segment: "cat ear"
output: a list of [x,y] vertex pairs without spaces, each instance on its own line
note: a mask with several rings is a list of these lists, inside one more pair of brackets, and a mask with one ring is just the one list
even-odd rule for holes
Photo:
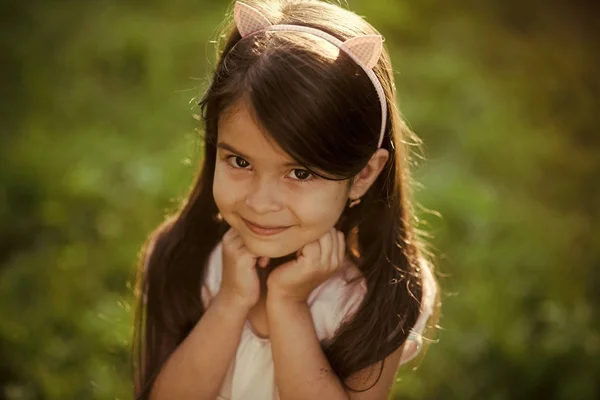
[[243,38],[244,37],[253,32],[267,27],[272,25],[270,21],[257,9],[239,1],[236,1],[234,8],[234,19],[238,30]]
[[371,69],[375,66],[381,55],[383,48],[383,39],[381,35],[365,35],[352,38],[345,41],[342,46],[350,53],[357,57],[366,68]]

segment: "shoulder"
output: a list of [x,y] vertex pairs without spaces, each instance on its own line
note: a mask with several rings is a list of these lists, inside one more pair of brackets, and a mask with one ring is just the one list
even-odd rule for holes
[[203,279],[201,291],[202,293],[202,299],[205,307],[207,307],[211,300],[218,292],[220,288],[222,277],[222,241],[219,241],[210,254],[207,265],[205,269],[205,274]]
[[363,300],[367,290],[366,281],[357,267],[347,259],[344,266],[329,279],[314,290],[309,297],[308,302],[319,339],[327,341],[331,340],[341,325],[348,320],[355,314]]
[[422,345],[422,334],[429,319],[435,310],[438,292],[438,285],[435,278],[432,265],[428,261],[421,259],[419,271],[422,288],[422,296],[420,308],[420,314],[416,323],[411,330],[409,337],[404,343],[385,358],[383,366],[378,362],[354,373],[345,381],[349,386],[363,391],[350,393],[350,400],[364,400],[378,398],[383,398],[389,395],[398,367],[414,358],[420,352]]

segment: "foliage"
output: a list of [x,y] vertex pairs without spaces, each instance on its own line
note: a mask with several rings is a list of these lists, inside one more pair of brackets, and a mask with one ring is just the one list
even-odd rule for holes
[[[429,240],[437,257],[437,273],[443,289],[441,329],[415,372],[407,368],[400,372],[394,394],[403,399],[590,399],[600,397],[600,320],[597,306],[600,302],[600,193],[598,178],[600,172],[599,97],[600,35],[594,21],[598,6],[588,1],[433,1],[349,1],[350,8],[366,18],[384,35],[396,68],[400,107],[412,128],[424,139],[425,160],[417,163],[415,195],[420,204],[421,228],[433,236]],[[132,288],[138,251],[146,236],[186,194],[198,164],[199,153],[193,99],[200,94],[215,56],[211,40],[230,3],[223,1],[39,1],[19,2],[10,0],[0,18],[0,44],[3,56],[0,158],[0,399],[131,399],[129,356],[132,316]]]

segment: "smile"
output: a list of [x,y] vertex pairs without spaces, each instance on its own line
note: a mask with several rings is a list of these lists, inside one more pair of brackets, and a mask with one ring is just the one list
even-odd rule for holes
[[277,234],[286,230],[290,227],[289,226],[285,227],[263,226],[252,223],[246,219],[242,218],[249,230],[258,235],[263,236],[269,236]]

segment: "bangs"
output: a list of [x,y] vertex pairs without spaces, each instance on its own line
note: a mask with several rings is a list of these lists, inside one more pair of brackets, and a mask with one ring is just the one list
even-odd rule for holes
[[[297,34],[285,36],[279,32],[278,40],[286,40],[278,45],[273,45],[273,38],[269,38],[270,45],[259,62],[255,63],[248,72],[245,83],[250,107],[254,112],[257,122],[280,147],[295,160],[316,175],[326,179],[339,180],[348,179],[355,175],[364,167],[377,146],[381,114],[379,99],[371,82],[362,69],[345,52],[335,49],[335,54],[323,46],[314,46],[315,41],[301,38]],[[372,137],[372,151],[365,151],[365,137]],[[293,37],[293,43],[289,42],[289,37]],[[260,43],[261,37],[255,40]]]

